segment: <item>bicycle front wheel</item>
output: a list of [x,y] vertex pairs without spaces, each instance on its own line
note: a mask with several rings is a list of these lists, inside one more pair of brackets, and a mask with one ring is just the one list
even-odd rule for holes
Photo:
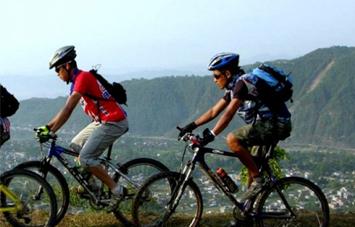
[[128,190],[127,194],[116,207],[113,212],[118,220],[122,222],[126,226],[132,225],[132,220],[131,216],[132,210],[132,205],[133,199],[137,192],[139,188],[143,183],[147,179],[151,176],[160,172],[170,171],[165,165],[158,161],[153,159],[147,158],[140,158],[129,161],[118,168],[126,176],[122,176],[115,172],[113,177],[114,181],[123,186]]
[[11,212],[4,212],[4,215],[8,222],[14,226],[55,226],[57,206],[55,195],[50,185],[40,176],[30,171],[21,169],[14,169],[1,174],[1,183],[17,197],[12,199],[6,192],[1,192],[1,207],[12,207],[18,202],[22,203],[20,207],[15,213]]
[[146,181],[137,194],[133,204],[133,216],[135,225],[140,226],[174,226],[172,225],[181,226],[197,226],[201,218],[203,207],[202,196],[197,185],[191,180],[185,183],[182,182],[184,177],[183,175],[173,172],[165,172],[153,176]]
[[63,219],[65,215],[69,205],[70,196],[69,192],[69,188],[65,178],[59,170],[53,166],[49,164],[44,168],[42,161],[28,161],[20,164],[15,168],[25,169],[36,173],[41,176],[44,177],[46,181],[50,184],[56,196],[57,206],[56,225]]
[[329,209],[327,200],[320,188],[310,181],[306,179],[298,177],[287,177],[279,180],[273,186],[262,193],[257,201],[256,206],[258,217],[257,223],[261,226],[304,226],[325,227],[329,225]]

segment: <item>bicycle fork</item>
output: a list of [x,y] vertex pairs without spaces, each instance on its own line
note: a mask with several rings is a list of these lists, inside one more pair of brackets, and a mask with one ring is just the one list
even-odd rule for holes
[[[48,165],[50,165],[51,158],[47,157],[42,160],[41,165],[39,170],[40,174],[38,174],[42,177],[47,181],[46,176],[47,178],[48,169]],[[33,199],[37,201],[41,199],[41,196],[43,192],[43,187],[41,186],[40,185],[37,191],[33,196]]]
[[170,218],[171,214],[173,214],[179,204],[180,200],[182,197],[187,185],[187,183],[191,178],[194,168],[194,166],[191,161],[189,161],[184,168],[179,178],[175,188],[173,190],[172,196],[170,200],[167,204],[167,208],[169,212],[167,212],[164,216],[162,220],[162,224],[163,223]]

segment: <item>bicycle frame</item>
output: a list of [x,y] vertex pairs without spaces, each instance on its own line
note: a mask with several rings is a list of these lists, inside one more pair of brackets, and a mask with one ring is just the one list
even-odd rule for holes
[[[205,155],[208,154],[218,155],[238,158],[238,154],[227,151],[212,148],[196,146],[191,144],[187,146],[194,154],[191,160],[188,161],[181,172],[181,173],[184,178],[179,180],[178,184],[179,186],[173,191],[172,195],[172,201],[169,202],[170,206],[170,213],[165,218],[165,219],[169,218],[170,214],[175,210],[183,194],[186,187],[186,183],[192,178],[192,174],[195,168],[196,164],[198,164],[203,173],[209,177],[212,181],[216,188],[224,193],[233,204],[242,211],[244,212],[246,205],[237,201],[233,194],[226,188],[221,180],[209,167],[205,161]],[[268,181],[271,186],[276,184],[277,180],[272,171],[267,161],[271,156],[273,151],[276,146],[276,142],[275,144],[270,145],[262,163],[259,169],[262,173],[264,170],[267,174],[269,179]],[[286,215],[274,213],[269,213],[257,214],[253,212],[249,213],[250,217],[258,219],[265,219],[270,218],[285,219],[290,218],[290,215]],[[285,205],[290,212],[292,216],[296,216],[295,215],[281,191],[281,190],[277,188],[278,194]]]
[[[274,156],[274,152],[278,141],[273,141],[258,148],[258,154],[254,159],[262,176],[266,180],[255,196],[249,198],[239,202],[236,196],[216,172],[209,167],[205,160],[205,154],[218,155],[229,157],[239,158],[239,154],[214,148],[204,147],[201,143],[199,136],[191,133],[186,133],[178,139],[187,143],[181,161],[182,166],[178,172],[170,172],[157,175],[147,180],[138,193],[135,199],[134,204],[133,217],[137,225],[149,222],[155,226],[162,226],[168,223],[168,221],[175,212],[183,212],[190,211],[184,208],[194,208],[191,217],[190,226],[197,226],[201,220],[203,213],[203,200],[199,185],[194,182],[193,177],[193,173],[197,164],[204,174],[212,181],[213,185],[229,199],[234,206],[233,215],[237,224],[250,225],[254,223],[259,224],[267,223],[266,219],[277,219],[283,223],[303,223],[303,212],[309,212],[312,217],[310,221],[327,224],[329,220],[329,209],[326,202],[326,198],[318,187],[310,181],[301,177],[285,177],[280,179],[276,177],[269,162]],[[298,205],[297,197],[300,192],[305,192],[303,196],[304,200],[308,200],[308,196],[314,196],[308,202],[312,205],[303,210],[303,200]],[[184,161],[186,149],[192,152],[192,157]],[[314,201],[317,202],[316,212],[312,208]],[[180,201],[185,194],[187,200]],[[181,202],[181,210],[176,210]],[[149,221],[144,215],[150,215]],[[188,188],[192,191],[185,192]],[[299,213],[297,208],[301,208]],[[181,131],[180,127],[176,127]],[[270,224],[274,224],[272,220]],[[159,188],[161,184],[161,191]]]
[[5,194],[5,196],[11,200],[15,205],[13,206],[0,207],[0,212],[9,212],[14,213],[23,209],[23,205],[20,199],[6,186],[2,184],[0,184],[0,192],[4,194]]
[[[192,149],[194,153],[192,159],[188,161],[181,173],[185,176],[182,186],[190,179],[194,169],[197,163],[198,164],[203,173],[209,177],[212,181],[216,188],[223,192],[235,206],[242,210],[243,210],[243,204],[238,202],[232,193],[228,191],[221,180],[208,166],[205,161],[205,154],[211,154],[225,156],[238,158],[238,154],[226,151],[216,149],[212,148],[202,147],[194,147]],[[173,203],[173,207],[177,206],[178,201],[183,194],[183,190],[179,190],[177,198]],[[179,188],[184,189],[184,186]]]
[[[76,166],[71,166],[67,158],[62,155],[63,154],[69,155],[74,157],[78,157],[79,153],[73,151],[65,148],[56,144],[56,139],[51,140],[51,145],[48,151],[47,156],[42,160],[43,166],[44,177],[46,177],[46,166],[50,165],[50,162],[54,155],[58,160],[69,172],[85,190],[89,193],[90,197],[94,200],[97,205],[100,201],[94,192],[91,191],[89,184],[83,176]],[[138,188],[139,186],[117,168],[118,166],[110,161],[111,159],[112,145],[110,145],[108,149],[107,155],[104,157],[100,157],[99,160],[104,164],[105,168],[111,167],[114,171],[131,183],[134,187]]]

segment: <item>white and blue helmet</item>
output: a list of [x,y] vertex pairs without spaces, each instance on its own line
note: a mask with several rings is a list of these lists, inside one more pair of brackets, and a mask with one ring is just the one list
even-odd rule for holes
[[234,53],[228,53],[224,52],[222,53],[216,54],[210,61],[209,65],[208,66],[208,70],[219,70],[231,67],[238,67],[239,65],[239,55]]

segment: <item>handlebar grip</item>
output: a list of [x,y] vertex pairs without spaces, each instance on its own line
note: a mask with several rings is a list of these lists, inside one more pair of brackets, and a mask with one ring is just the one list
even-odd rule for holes
[[183,131],[181,130],[183,129],[178,126],[175,128],[180,131]]

